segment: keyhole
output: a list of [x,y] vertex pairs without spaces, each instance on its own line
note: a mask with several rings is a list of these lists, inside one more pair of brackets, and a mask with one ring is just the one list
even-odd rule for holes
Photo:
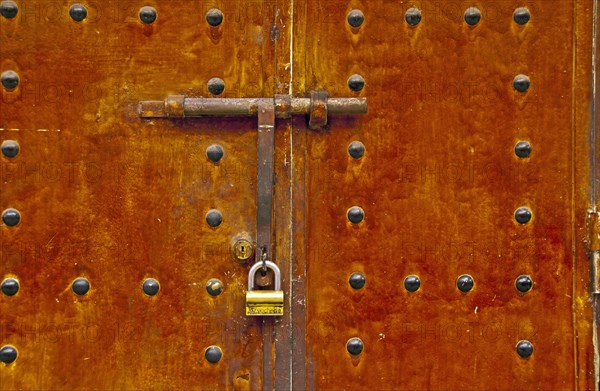
[[244,239],[240,239],[233,245],[232,252],[235,259],[241,262],[245,262],[253,256],[254,252],[254,248],[252,244],[248,240]]

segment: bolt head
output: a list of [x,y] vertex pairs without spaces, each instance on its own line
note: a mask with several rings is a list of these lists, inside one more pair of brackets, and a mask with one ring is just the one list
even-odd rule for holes
[[0,147],[1,150],[3,155],[8,158],[13,158],[17,156],[20,150],[20,146],[19,145],[16,141],[12,140],[6,140],[4,141],[3,141]]
[[347,342],[346,348],[348,352],[349,353],[353,356],[357,356],[361,354],[364,350],[364,346],[363,341],[359,338],[355,337],[350,339]]
[[209,25],[213,27],[217,27],[218,26],[222,23],[223,19],[223,14],[219,9],[213,8],[208,11],[206,15],[206,20]]
[[160,288],[160,286],[157,280],[152,278],[148,278],[143,281],[142,288],[144,293],[149,296],[154,296],[159,292]]
[[10,297],[10,296],[14,296],[19,290],[19,281],[13,278],[7,278],[5,279],[4,279],[0,286],[0,288],[3,294]]
[[151,24],[155,22],[157,18],[157,12],[155,8],[148,6],[143,6],[139,11],[139,17],[142,23],[147,24]]
[[74,21],[79,22],[83,21],[87,16],[87,11],[86,7],[81,4],[73,4],[70,8],[69,12],[70,16]]
[[461,292],[466,293],[472,290],[474,286],[474,281],[472,277],[468,275],[462,275],[457,279],[456,283],[457,287]]

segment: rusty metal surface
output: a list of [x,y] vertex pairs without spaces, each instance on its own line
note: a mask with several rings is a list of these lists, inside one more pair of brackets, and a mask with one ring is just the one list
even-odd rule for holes
[[[326,89],[333,96],[350,92],[344,82],[357,73],[365,79],[364,88],[355,95],[369,97],[369,114],[350,118],[330,117],[329,133],[307,133],[306,157],[307,377],[307,389],[593,389],[595,385],[590,327],[591,313],[585,219],[589,202],[589,111],[590,59],[591,1],[526,2],[532,18],[524,27],[513,22],[513,11],[524,2],[506,0],[473,3],[424,1],[414,5],[422,11],[422,20],[412,28],[402,18],[412,3],[390,2],[305,2],[307,17],[296,54],[306,53],[295,65],[306,73],[293,79],[300,90]],[[479,7],[482,21],[472,28],[463,21],[463,12],[470,6]],[[474,277],[474,290],[461,294],[454,281],[463,273]],[[516,142],[527,139],[533,147],[530,158],[520,159],[513,153]],[[354,204],[365,209],[365,220],[359,224],[351,224],[345,214]],[[513,77],[527,73],[532,84],[525,94],[513,90]],[[364,342],[364,352],[354,358],[346,351],[346,342],[356,336]],[[344,17],[354,8],[364,12],[364,23],[358,28],[350,27]],[[531,275],[534,289],[524,294],[514,288],[518,275]],[[525,360],[516,353],[517,342],[525,338],[534,345],[533,355]],[[513,213],[525,205],[534,213],[529,224],[516,224]],[[353,159],[346,150],[354,140],[363,142],[366,148],[363,158]],[[365,288],[355,291],[347,281],[353,272],[365,273]],[[422,284],[414,294],[403,288],[404,277],[417,274]]]
[[[592,0],[443,2],[247,1],[206,3],[177,0],[145,3],[114,1],[88,4],[88,19],[74,23],[67,2],[24,1],[15,19],[0,18],[0,70],[19,73],[18,87],[0,90],[0,140],[17,140],[20,152],[14,157],[0,156],[0,210],[16,208],[22,216],[17,227],[0,226],[0,278],[17,278],[21,287],[15,296],[0,295],[0,343],[16,346],[19,356],[13,364],[0,364],[0,389],[366,389],[593,389],[594,381],[589,244],[586,222],[596,168],[590,165],[591,63]],[[217,100],[274,95],[276,123],[273,257],[281,268],[286,310],[281,319],[249,319],[243,315],[248,264],[234,260],[231,247],[239,237],[256,238],[257,152],[256,119],[186,118],[184,97],[208,96],[219,93]],[[310,113],[310,90],[323,90],[350,100],[327,99],[329,114],[366,111],[363,98],[369,98],[369,114],[330,116],[327,131],[311,132],[305,119],[290,114]],[[531,9],[531,21],[522,27],[513,23],[512,11],[525,5]],[[532,341],[535,351],[529,359],[519,358],[514,347],[522,338]],[[528,74],[532,84],[526,93],[514,92],[511,81],[518,74]],[[462,273],[474,276],[474,290],[460,294],[454,282]],[[533,278],[533,290],[524,294],[515,291],[515,277],[525,274]],[[528,159],[517,158],[512,148],[520,140],[529,140],[533,151]],[[525,226],[514,223],[514,210],[528,206],[534,217]],[[478,6],[482,20],[471,28],[463,21],[465,9]],[[70,284],[81,276],[91,282],[88,294],[75,296]],[[149,4],[157,11],[154,23],[139,22],[138,11]],[[161,287],[154,297],[142,293],[142,281],[154,277]],[[364,221],[352,225],[345,215],[353,205],[365,210]],[[422,286],[413,294],[404,289],[403,279],[418,274]],[[365,347],[355,358],[347,352],[346,341],[358,337]],[[357,271],[367,276],[363,289],[352,289],[347,279]],[[212,208],[221,211],[222,223],[211,228],[204,219]],[[259,101],[250,98],[239,113],[256,116]],[[362,141],[366,149],[354,157],[347,152],[352,141]],[[211,161],[205,151],[217,143],[225,154]],[[224,80],[224,92],[206,87],[214,77]],[[211,359],[223,352],[217,364],[204,359],[208,346]],[[206,101],[192,101],[194,116]]]
[[[309,120],[309,127],[312,129],[319,129],[324,127],[327,125],[328,107],[328,95],[326,91],[311,91],[311,104]],[[365,103],[365,110],[366,108],[366,101]]]
[[[257,253],[256,262],[274,261],[272,247],[273,229],[273,200],[274,182],[275,178],[274,173],[275,123],[275,107],[273,101],[268,100],[258,105],[258,120],[257,175],[257,202],[256,231]],[[267,281],[263,281],[258,285],[265,286],[271,284],[273,280],[269,279]],[[265,266],[263,276],[267,271]]]
[[[180,96],[180,95],[167,97],[164,102],[160,101],[140,101],[138,107],[138,114],[143,118],[174,118],[216,116],[226,117],[245,116],[257,116],[260,105],[275,104],[276,108],[275,118],[287,119],[292,115],[309,114],[313,115],[317,111],[324,111],[325,116],[328,110],[331,114],[343,114],[347,115],[367,113],[367,98],[339,98],[321,99],[322,94],[328,95],[326,91],[311,91],[311,98],[299,98],[280,94],[272,98],[206,98],[200,97],[196,98]],[[323,126],[327,123],[325,119]]]
[[[0,276],[17,276],[22,288],[13,298],[0,295],[0,343],[15,345],[19,355],[15,364],[0,366],[0,389],[55,389],[261,389],[262,372],[261,322],[244,316],[247,269],[233,260],[228,249],[231,238],[243,231],[255,236],[256,174],[256,119],[196,119],[168,122],[138,119],[136,103],[145,99],[162,99],[169,94],[207,95],[206,82],[217,74],[226,81],[223,97],[274,95],[264,80],[274,76],[273,67],[263,67],[264,52],[273,50],[268,44],[270,23],[265,20],[271,11],[259,4],[225,2],[219,6],[226,18],[218,29],[206,25],[204,4],[176,0],[154,5],[159,15],[153,25],[143,25],[137,18],[138,10],[147,3],[108,1],[89,6],[88,19],[77,24],[68,17],[69,3],[32,0],[20,3],[22,11],[13,19],[0,18],[0,69],[14,69],[22,81],[14,91],[2,91],[0,103],[0,138],[17,140],[22,150],[13,160],[0,156],[0,210],[11,206],[21,211],[21,223],[15,227],[0,226],[1,251]],[[80,275],[89,279],[92,289],[81,298],[72,293],[70,283]],[[146,276],[158,280],[161,291],[154,297],[144,295],[141,285]],[[218,165],[207,159],[204,150],[216,142],[226,151]],[[217,344],[224,354],[220,362],[211,365],[204,357],[206,347]],[[207,210],[220,209],[224,221],[214,229],[203,220]],[[215,277],[225,284],[222,295],[209,296],[204,284]]]

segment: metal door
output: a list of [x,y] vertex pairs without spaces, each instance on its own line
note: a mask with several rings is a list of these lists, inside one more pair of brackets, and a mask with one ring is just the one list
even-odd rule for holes
[[361,88],[355,95],[369,97],[369,113],[365,116],[331,120],[329,133],[306,133],[304,161],[306,169],[306,324],[307,388],[325,389],[590,389],[598,382],[593,368],[592,323],[586,231],[587,209],[592,208],[593,124],[591,115],[592,18],[596,11],[591,1],[502,1],[306,2],[305,39],[297,50],[306,54],[304,72],[297,81],[299,89],[325,88],[334,95]]
[[[595,171],[595,0],[512,1],[332,1],[274,0],[252,1],[1,1],[0,6],[0,143],[0,211],[4,214],[0,232],[0,389],[326,389],[592,389],[597,385],[594,309],[598,254]],[[247,317],[244,312],[249,267],[257,259],[257,196],[261,174],[257,118],[189,118],[183,98],[223,98],[223,105],[245,104],[246,98],[311,98],[311,114],[328,125],[310,126],[308,116],[276,113],[273,150],[271,258],[281,268],[285,315],[274,318]],[[368,99],[367,115],[316,112],[313,108],[334,100],[312,91],[326,91],[330,97]]]

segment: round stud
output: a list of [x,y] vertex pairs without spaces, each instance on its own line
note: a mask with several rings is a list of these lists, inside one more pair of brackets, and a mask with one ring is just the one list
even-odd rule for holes
[[0,288],[3,294],[7,296],[14,296],[19,290],[19,284],[17,280],[13,278],[7,278],[2,281]]
[[358,224],[363,221],[364,217],[364,210],[358,206],[354,206],[349,209],[347,213],[347,217],[350,222],[354,224]]
[[520,207],[522,208],[518,208],[515,212],[514,215],[515,220],[520,224],[526,224],[530,221],[532,217],[532,213],[529,209],[525,207]]
[[157,18],[157,12],[155,8],[148,6],[143,6],[139,11],[139,17],[143,24],[151,24],[155,22]]
[[90,289],[90,285],[89,281],[85,278],[77,278],[72,282],[72,286],[71,287],[73,291],[76,295],[81,296],[85,295],[89,290]]
[[6,345],[1,348],[0,349],[0,361],[6,364],[9,364],[13,362],[17,359],[17,351],[14,347],[9,345]]
[[9,158],[13,158],[17,156],[20,150],[19,144],[16,141],[12,140],[7,140],[3,141],[0,147],[1,151],[4,156]]
[[356,272],[351,275],[349,279],[349,283],[352,288],[356,290],[362,289],[365,285],[366,281],[366,278],[364,274],[357,272]]
[[520,158],[526,158],[530,156],[531,152],[531,146],[529,142],[525,141],[519,141],[515,146],[514,150],[516,155]]
[[364,78],[360,75],[359,74],[355,74],[351,76],[350,76],[347,82],[350,89],[351,90],[357,92],[361,91],[364,87],[365,86],[365,82]]
[[219,9],[213,8],[208,11],[206,15],[206,20],[209,25],[213,27],[217,27],[218,26],[222,23],[223,19],[223,14]]
[[2,214],[2,220],[6,226],[12,227],[17,225],[20,221],[20,214],[16,209],[10,208],[5,210],[4,210]]
[[471,26],[475,26],[476,25],[480,22],[481,18],[481,12],[478,8],[474,7],[468,7],[464,14],[464,19],[467,24]]
[[205,359],[209,362],[213,364],[218,363],[221,359],[223,354],[221,349],[217,346],[213,345],[214,346],[209,346],[205,351]]
[[78,4],[73,4],[70,8],[69,12],[70,16],[74,21],[79,22],[83,21],[87,16],[87,9],[82,4],[76,3]]
[[211,279],[207,282],[206,287],[206,289],[208,293],[212,296],[216,296],[220,295],[223,291],[224,287],[223,288],[223,284],[220,280],[216,279]]
[[410,26],[414,26],[418,25],[421,21],[422,19],[422,15],[421,10],[418,9],[413,7],[408,9],[405,14],[405,20]]
[[223,217],[220,211],[215,209],[210,209],[207,213],[205,218],[208,225],[213,228],[218,226],[222,223]]
[[351,355],[356,356],[361,354],[364,348],[364,346],[363,341],[359,338],[355,337],[350,339],[349,339],[346,346],[347,350]]
[[359,27],[363,24],[364,20],[364,15],[362,11],[357,9],[354,9],[349,12],[347,16],[347,20],[349,25],[354,28],[358,28]]
[[474,281],[472,277],[468,275],[462,275],[457,279],[456,283],[457,287],[460,291],[464,293],[468,292],[472,290],[474,285]]
[[518,342],[516,346],[516,350],[519,356],[523,358],[529,358],[533,353],[533,346],[531,342],[526,340],[522,340]]
[[404,282],[404,286],[407,291],[412,292],[416,292],[420,287],[420,280],[418,276],[414,275],[410,275],[405,278]]
[[530,80],[528,76],[521,74],[520,74],[516,76],[515,77],[513,81],[513,88],[517,91],[522,93],[527,91],[529,89],[530,85]]
[[359,159],[363,157],[365,152],[365,147],[363,143],[359,141],[352,141],[348,147],[348,152],[351,157],[355,159]]
[[8,70],[3,72],[0,76],[0,81],[4,89],[8,90],[10,91],[15,89],[18,85],[20,80],[18,74],[12,70]]
[[210,93],[214,95],[219,95],[223,92],[225,88],[225,84],[223,80],[217,77],[213,77],[208,81],[207,86]]
[[520,25],[524,25],[528,23],[531,17],[529,9],[525,7],[519,7],[514,11],[513,15],[513,19],[516,23]]
[[211,144],[213,145],[208,146],[206,150],[206,155],[208,159],[215,163],[219,162],[223,156],[224,155],[224,151],[222,147],[220,145],[216,144]]
[[159,292],[160,288],[159,282],[155,279],[151,278],[148,278],[143,281],[142,288],[144,293],[149,296],[153,296],[157,294]]
[[516,289],[520,292],[525,293],[531,290],[533,285],[533,283],[530,277],[525,275],[522,275],[517,278],[515,282]]
[[0,15],[8,19],[13,19],[11,18],[17,17],[16,16],[18,12],[18,7],[16,3],[14,1],[10,0],[5,0],[0,3]]

